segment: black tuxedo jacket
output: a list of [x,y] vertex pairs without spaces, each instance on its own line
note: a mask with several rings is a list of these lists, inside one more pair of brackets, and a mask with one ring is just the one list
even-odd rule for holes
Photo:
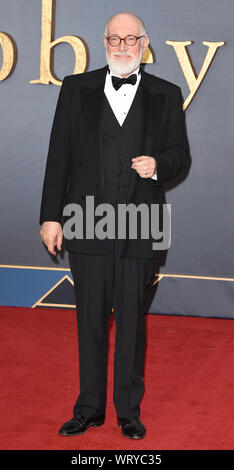
[[[66,76],[63,81],[59,95],[50,137],[49,147],[42,196],[40,218],[40,225],[45,221],[57,221],[63,225],[64,219],[62,215],[64,205],[75,202],[85,209],[85,195],[93,195],[95,199],[95,206],[103,201],[103,177],[101,161],[101,142],[100,121],[105,81],[108,65],[104,67],[88,72]],[[150,178],[141,178],[133,168],[134,173],[126,204],[131,202],[138,205],[143,202],[149,205],[165,202],[163,183],[177,176],[187,165],[189,158],[189,147],[186,130],[182,96],[180,87],[170,82],[146,72],[142,69],[142,75],[140,84],[143,88],[143,95],[144,131],[142,137],[140,155],[155,156],[157,163],[157,181]],[[123,240],[119,256],[153,258],[157,255],[152,249],[152,239],[145,240]],[[74,239],[70,240],[65,239],[65,248],[69,251],[75,251],[83,253],[105,254],[105,240]]]

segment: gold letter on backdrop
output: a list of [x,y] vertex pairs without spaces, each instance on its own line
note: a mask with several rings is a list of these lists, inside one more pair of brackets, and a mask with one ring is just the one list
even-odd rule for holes
[[8,34],[6,33],[0,32],[0,44],[2,48],[3,54],[3,61],[2,66],[0,70],[0,81],[1,81],[7,78],[11,73],[14,67],[14,61],[15,57],[14,50],[14,44],[12,40]]
[[154,61],[153,55],[149,47],[148,46],[145,52],[142,57],[141,63],[153,63]]
[[55,5],[53,0],[42,0],[42,20],[41,43],[40,73],[40,78],[37,80],[31,80],[30,83],[40,83],[47,84],[52,83],[56,85],[61,85],[62,82],[57,78],[53,70],[53,65],[51,60],[52,48],[58,44],[64,42],[69,43],[73,48],[75,55],[75,64],[74,73],[80,73],[84,72],[86,65],[86,50],[84,45],[81,39],[75,36],[63,36],[53,41],[52,30],[54,25],[53,21]]
[[172,45],[175,51],[182,69],[190,90],[190,93],[183,105],[183,109],[185,110],[191,101],[203,80],[207,71],[216,52],[219,47],[225,44],[225,42],[209,42],[203,41],[204,45],[208,46],[208,50],[202,67],[198,76],[196,76],[194,71],[185,46],[192,44],[192,41],[183,41],[179,42],[175,41],[166,41],[166,44]]

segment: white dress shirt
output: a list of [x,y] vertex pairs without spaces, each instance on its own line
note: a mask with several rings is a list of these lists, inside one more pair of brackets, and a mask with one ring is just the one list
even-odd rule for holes
[[[117,76],[123,78],[119,75],[113,74],[110,69],[110,73],[107,71],[104,89],[104,92],[114,113],[121,127],[128,113],[131,106],[137,90],[142,75],[138,73],[140,68],[140,65],[137,70],[132,73],[137,73],[137,80],[135,84],[129,84],[127,83],[123,85],[116,91],[112,83],[112,75]],[[157,174],[155,173],[151,178],[157,180]]]

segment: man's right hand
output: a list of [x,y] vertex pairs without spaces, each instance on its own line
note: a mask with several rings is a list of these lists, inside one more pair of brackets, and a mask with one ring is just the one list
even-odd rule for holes
[[59,222],[51,221],[46,221],[44,222],[43,222],[41,227],[40,234],[42,240],[47,247],[49,252],[54,255],[56,255],[57,254],[54,248],[54,246],[58,246],[57,247],[60,252],[63,238],[63,231],[60,223]]

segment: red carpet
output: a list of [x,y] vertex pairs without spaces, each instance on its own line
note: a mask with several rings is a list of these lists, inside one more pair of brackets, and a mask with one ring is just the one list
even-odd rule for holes
[[1,382],[0,443],[1,449],[96,449],[126,450],[149,449],[234,449],[234,320],[175,317],[169,316],[147,315],[147,342],[145,376],[145,394],[141,403],[141,418],[147,429],[146,437],[138,441],[125,438],[116,423],[116,414],[112,399],[113,389],[113,361],[115,324],[111,317],[110,325],[106,422],[101,428],[90,428],[84,435],[71,437],[59,436],[58,431],[63,422],[71,418],[73,405],[78,395],[78,352],[76,318],[74,310],[0,307],[1,321]]

